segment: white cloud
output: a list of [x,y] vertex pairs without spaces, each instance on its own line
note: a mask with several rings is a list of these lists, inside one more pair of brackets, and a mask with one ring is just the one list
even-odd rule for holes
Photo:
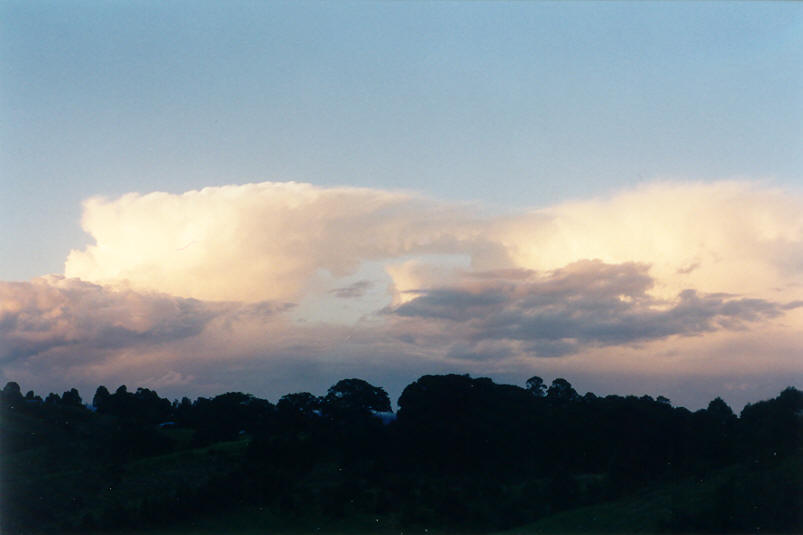
[[659,182],[614,195],[610,198],[564,203],[500,223],[494,230],[494,236],[504,245],[517,266],[539,270],[554,270],[581,259],[599,259],[608,263],[638,262],[651,265],[650,273],[656,282],[654,294],[670,297],[687,288],[708,292],[727,292],[760,297],[803,295],[803,197],[799,194],[745,182],[689,183]]
[[727,292],[760,297],[803,293],[803,199],[800,195],[745,182],[691,183],[659,182],[602,199],[566,203],[522,214],[486,217],[467,206],[435,202],[405,193],[353,188],[323,188],[298,183],[267,183],[209,188],[177,195],[164,193],[130,194],[115,200],[93,199],[86,202],[83,225],[96,244],[69,254],[64,274],[99,283],[127,281],[134,287],[201,299],[255,301],[271,299],[297,300],[309,290],[317,271],[328,270],[336,279],[356,272],[366,262],[384,260],[400,294],[426,282],[425,271],[437,279],[443,279],[443,256],[466,257],[473,268],[483,270],[515,267],[542,271],[558,269],[579,260],[598,259],[611,264],[634,262],[649,264],[656,296],[672,297],[687,287],[706,292]]
[[99,283],[127,280],[134,288],[155,290],[181,296],[204,299],[253,301],[271,299],[295,299],[304,293],[306,283],[322,268],[339,277],[355,272],[362,262],[430,250],[455,250],[467,247],[457,242],[471,239],[466,211],[458,207],[443,205],[405,193],[353,188],[321,188],[299,183],[264,183],[207,188],[178,195],[164,193],[130,194],[115,200],[91,199],[85,203],[83,226],[96,242],[82,251],[71,251],[65,266],[65,275]]
[[84,226],[97,242],[82,252],[72,251],[65,266],[67,275],[101,283],[126,281],[135,288],[204,299],[252,301],[275,299],[311,300],[334,289],[320,287],[322,269],[335,289],[344,276],[353,274],[368,262],[381,262],[392,281],[393,303],[408,301],[420,291],[457,281],[466,270],[522,269],[549,272],[583,260],[598,259],[610,264],[636,262],[649,267],[650,295],[670,301],[687,288],[707,294],[721,292],[773,300],[803,298],[803,200],[799,195],[746,182],[689,183],[657,182],[607,198],[566,203],[522,214],[493,217],[480,216],[468,207],[440,203],[405,193],[353,188],[320,188],[308,184],[266,183],[212,188],[175,195],[160,193],[127,195],[115,200],[92,199],[85,206]]
[[[353,188],[320,188],[308,184],[268,183],[218,187],[179,194],[130,194],[117,199],[87,200],[82,224],[96,243],[67,257],[65,277],[49,276],[26,283],[0,283],[0,356],[6,377],[23,382],[136,382],[205,393],[271,379],[278,394],[314,375],[336,379],[368,369],[377,377],[451,370],[488,374],[530,374],[537,368],[560,374],[636,375],[657,377],[730,376],[728,384],[744,384],[741,374],[799,375],[803,309],[783,307],[803,298],[803,199],[797,194],[746,182],[691,183],[659,182],[601,199],[573,202],[521,213],[490,216],[471,206],[438,202],[407,193]],[[605,277],[578,276],[566,295],[576,301],[559,306],[539,301],[578,266],[608,266]],[[561,319],[565,337],[546,332],[534,337],[542,353],[562,358],[533,359],[532,344],[538,318]],[[702,314],[699,325],[677,315],[683,304]],[[627,331],[635,320],[648,323],[652,334]],[[370,314],[391,306],[411,314]],[[491,321],[502,322],[493,332],[481,327]],[[505,302],[493,303],[487,289]]]

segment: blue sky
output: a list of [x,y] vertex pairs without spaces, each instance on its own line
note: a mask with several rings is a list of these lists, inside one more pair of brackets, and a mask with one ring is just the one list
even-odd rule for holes
[[479,201],[500,206],[543,206],[559,200],[601,194],[658,177],[708,180],[737,177],[766,178],[797,187],[801,184],[803,10],[795,3],[464,3],[54,2],[3,2],[2,7],[2,149],[1,225],[17,229],[0,236],[0,278],[22,280],[62,269],[66,253],[88,241],[79,226],[81,200],[90,196],[161,190],[175,192],[212,185],[268,180],[410,189],[439,198]]
[[790,2],[4,2],[0,3],[0,333],[0,375],[41,390],[132,381],[178,394],[244,390],[263,395],[325,387],[352,373],[398,390],[423,372],[460,371],[517,381],[535,372],[579,378],[578,387],[620,392],[627,384],[698,406],[717,394],[739,405],[803,380],[803,34],[803,6]]

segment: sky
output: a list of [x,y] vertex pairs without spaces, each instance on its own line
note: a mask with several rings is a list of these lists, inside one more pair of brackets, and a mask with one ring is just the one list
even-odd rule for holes
[[321,394],[339,379],[356,376],[385,387],[395,400],[405,385],[426,373],[469,373],[521,385],[532,375],[567,378],[581,392],[665,395],[675,403],[698,409],[718,395],[737,408],[803,382],[803,6],[784,2],[639,3],[599,2],[3,2],[0,9],[0,377],[41,393],[78,386],[86,400],[98,385],[146,386],[173,398],[244,390],[273,400],[295,390]]

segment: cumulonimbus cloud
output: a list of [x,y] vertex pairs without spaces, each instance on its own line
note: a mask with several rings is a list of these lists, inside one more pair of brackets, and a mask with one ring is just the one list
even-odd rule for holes
[[490,216],[471,206],[433,201],[413,194],[362,188],[324,188],[295,183],[266,183],[216,187],[179,194],[129,194],[117,199],[89,199],[84,206],[83,226],[96,242],[82,251],[72,250],[65,264],[66,276],[102,284],[126,280],[133,288],[207,300],[247,301],[300,299],[310,288],[310,279],[323,270],[336,278],[355,273],[367,261],[385,262],[398,296],[416,288],[444,269],[415,259],[424,255],[463,255],[474,270],[522,269],[551,271],[581,260],[598,259],[609,264],[635,262],[649,265],[654,284],[649,292],[669,299],[688,287],[707,293],[724,292],[764,298],[793,294],[803,299],[803,198],[798,194],[746,182],[689,183],[657,182],[602,199],[571,202],[525,212]]
[[799,193],[748,182],[722,181],[711,183],[676,182],[654,182],[604,198],[563,203],[497,222],[493,232],[516,266],[544,271],[558,269],[581,259],[598,259],[610,264],[633,262],[648,264],[655,284],[650,293],[670,298],[687,287],[706,292],[735,293],[760,297],[787,295],[791,292],[800,295],[803,282],[803,197]]
[[469,214],[461,207],[438,203],[411,194],[361,188],[321,188],[299,183],[263,183],[207,188],[178,195],[164,193],[130,194],[115,200],[89,199],[84,206],[83,227],[96,241],[83,251],[72,251],[66,261],[65,275],[99,283],[126,281],[134,287],[201,299],[250,301],[300,298],[310,278],[320,269],[339,276],[354,272],[364,261],[397,257],[416,252],[459,252],[473,249],[471,244],[478,239]]
[[[657,182],[610,196],[514,213],[492,214],[478,206],[435,201],[414,194],[361,188],[326,188],[294,183],[264,183],[215,187],[181,194],[129,194],[116,199],[90,199],[84,205],[83,226],[95,243],[68,255],[64,276],[48,276],[26,283],[0,283],[0,363],[9,379],[54,375],[92,378],[135,376],[161,384],[216,384],[209,377],[253,377],[252,369],[271,370],[277,378],[290,369],[318,370],[352,361],[357,369],[389,370],[411,361],[439,366],[480,366],[482,370],[527,368],[533,360],[555,369],[582,361],[583,369],[636,369],[648,375],[650,363],[679,347],[697,359],[662,359],[661,369],[712,371],[755,362],[733,348],[767,347],[763,369],[801,370],[788,350],[799,345],[803,318],[803,199],[800,194],[748,182]],[[303,312],[313,304],[332,308],[331,317],[348,305],[357,319],[326,325],[324,313],[304,324]],[[650,359],[640,354],[639,346],[648,347]]]

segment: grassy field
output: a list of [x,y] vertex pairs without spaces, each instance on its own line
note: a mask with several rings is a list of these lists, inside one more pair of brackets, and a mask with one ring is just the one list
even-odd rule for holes
[[[795,480],[802,486],[803,459],[797,458],[788,460],[774,467],[758,472],[743,466],[731,466],[704,478],[692,478],[647,489],[626,498],[610,502],[568,510],[542,518],[535,522],[510,530],[499,532],[494,535],[523,535],[550,534],[561,535],[594,533],[605,534],[653,534],[670,532],[667,525],[675,514],[694,515],[705,514],[708,507],[721,501],[723,488],[730,486],[753,486],[758,479],[778,481],[784,478]],[[803,509],[799,509],[798,514],[803,514]]]
[[[626,498],[597,505],[573,509],[547,516],[535,522],[509,530],[497,532],[492,535],[559,534],[658,534],[667,532],[666,526],[675,511],[690,514],[700,513],[705,504],[711,504],[724,484],[731,482],[748,484],[756,477],[742,466],[728,467],[706,478],[692,478],[646,489]],[[225,512],[199,515],[191,520],[166,528],[142,532],[148,535],[216,535],[222,533],[246,535],[353,534],[357,533],[442,535],[449,533],[463,533],[436,526],[401,527],[395,516],[351,515],[335,520],[312,513],[293,517],[279,516],[270,508],[248,507]],[[766,478],[780,477],[784,474],[800,474],[801,461],[794,458],[763,473]],[[149,473],[168,460],[164,458],[135,464]],[[224,445],[234,454],[241,445],[235,443]]]
[[[48,427],[23,417],[17,421],[4,422],[11,432],[33,432],[37,434],[40,446],[4,457],[5,481],[15,491],[24,493],[26,488],[47,490],[48,496],[40,497],[65,509],[53,512],[54,518],[78,522],[86,515],[98,517],[105,511],[120,507],[139,506],[144,496],[170,501],[179,489],[197,489],[214,480],[215,476],[232,473],[242,466],[249,441],[248,436],[199,448],[189,448],[192,436],[189,430],[175,429],[160,431],[186,449],[118,464],[99,465],[80,441],[55,443],[48,439]],[[803,480],[803,461],[798,456],[772,466],[732,466],[712,473],[705,477],[691,478],[648,487],[619,500],[568,510],[542,517],[535,522],[497,533],[502,535],[595,533],[665,533],[678,518],[716,518],[717,509],[734,494],[739,504],[750,506],[743,497],[762,492],[752,489],[771,489],[776,482],[786,481],[786,489]],[[170,526],[135,533],[154,535],[210,535],[224,533],[244,535],[352,534],[356,533],[441,535],[447,533],[461,533],[437,525],[404,527],[397,512],[380,515],[357,513],[357,509],[341,511],[342,517],[334,519],[313,507],[298,507],[296,513],[279,513],[274,503],[273,507],[235,506],[225,511],[201,511]],[[315,492],[340,483],[339,468],[332,463],[320,463],[295,483],[304,490]],[[580,486],[596,482],[600,475],[579,477]],[[778,500],[762,500],[762,508]],[[42,514],[49,514],[43,503]],[[39,495],[31,495],[29,499],[40,499]],[[778,507],[790,507],[780,501]]]
[[[5,488],[14,489],[15,494],[39,510],[41,515],[62,521],[77,522],[87,515],[98,517],[105,511],[118,506],[127,507],[141,502],[143,496],[159,497],[168,496],[179,488],[197,488],[216,475],[229,473],[240,464],[248,444],[247,437],[234,441],[217,443],[206,447],[180,450],[169,454],[144,458],[120,464],[98,462],[82,441],[55,443],[46,439],[47,426],[42,426],[40,446],[16,453],[3,455],[3,476]],[[27,429],[38,429],[35,423],[24,422]],[[15,422],[4,422],[6,429]]]

